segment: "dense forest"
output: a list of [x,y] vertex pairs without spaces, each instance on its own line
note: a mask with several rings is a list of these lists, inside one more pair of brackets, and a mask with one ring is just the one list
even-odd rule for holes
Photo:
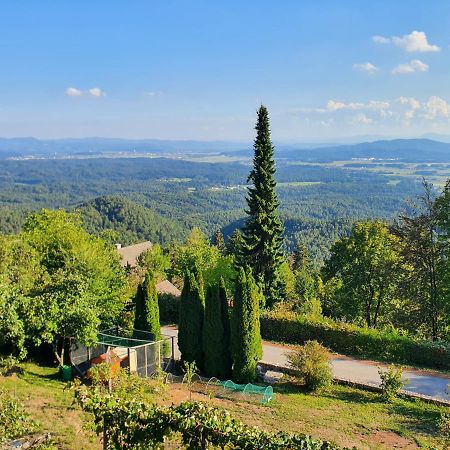
[[[242,222],[248,170],[248,162],[212,163],[196,162],[166,158],[99,158],[95,159],[68,159],[2,160],[0,167],[0,232],[11,233],[19,231],[29,212],[44,208],[62,208],[79,211],[88,230],[98,233],[106,229],[115,230],[119,241],[126,244],[146,239],[161,243],[184,238],[192,227],[198,226],[210,237],[218,226],[222,228],[226,239]],[[349,231],[354,221],[367,218],[394,218],[405,206],[405,200],[416,196],[419,191],[418,183],[412,178],[403,177],[399,182],[393,183],[384,175],[366,170],[350,170],[346,168],[315,165],[296,165],[285,159],[277,161],[277,176],[281,218],[285,224],[286,248],[291,251],[299,237],[309,246],[313,259],[320,263],[328,254],[328,250],[336,239]]]

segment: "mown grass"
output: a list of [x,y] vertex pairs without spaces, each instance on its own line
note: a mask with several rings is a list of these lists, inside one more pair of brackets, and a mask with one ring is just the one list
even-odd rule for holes
[[[275,386],[275,400],[267,406],[263,406],[254,401],[247,401],[243,398],[230,399],[210,397],[204,394],[194,393],[193,399],[211,402],[225,408],[248,424],[272,431],[287,431],[304,433],[351,448],[355,445],[358,449],[425,448],[442,448],[442,441],[437,425],[441,412],[449,409],[417,400],[398,398],[391,403],[384,403],[378,394],[347,386],[334,385],[328,390],[319,394],[308,393],[292,379],[287,379],[284,383]],[[42,366],[32,363],[24,363],[22,374],[0,379],[0,386],[17,396],[23,403],[33,419],[39,422],[41,432],[51,432],[57,449],[81,449],[92,450],[101,448],[100,440],[89,427],[89,416],[81,411],[73,401],[73,394],[67,384],[58,380],[57,369]],[[186,385],[175,384],[168,386],[166,395],[160,396],[164,404],[179,403],[188,397]]]
[[379,394],[348,386],[334,385],[327,391],[315,394],[306,391],[291,379],[275,387],[275,400],[267,406],[262,406],[257,403],[257,399],[244,398],[238,399],[214,398],[210,401],[226,408],[246,423],[268,430],[306,433],[315,437],[330,441],[342,447],[365,449],[382,449],[403,448],[407,449],[424,448],[442,448],[442,438],[438,429],[438,421],[441,414],[446,408],[426,403],[417,399],[397,398],[391,403],[384,403]]
[[[280,392],[274,406],[281,420],[292,421],[302,427],[305,432],[317,435],[317,430],[323,430],[323,437],[344,445],[355,445],[359,448],[390,448],[393,442],[398,441],[398,447],[406,446],[406,440],[396,439],[395,435],[408,439],[410,448],[419,447],[440,446],[441,442],[437,424],[441,413],[445,408],[423,402],[417,399],[397,398],[390,403],[385,403],[379,394],[345,386],[335,385],[329,390],[318,395],[303,392],[290,383],[279,387]],[[390,443],[385,445],[380,441],[384,440]]]
[[39,432],[50,432],[55,448],[61,449],[73,449],[92,450],[101,448],[100,442],[93,431],[89,429],[88,417],[73,401],[73,392],[68,389],[68,384],[58,380],[58,369],[38,365],[34,363],[22,363],[23,373],[0,379],[0,387],[15,395],[24,405],[26,410],[39,425]]

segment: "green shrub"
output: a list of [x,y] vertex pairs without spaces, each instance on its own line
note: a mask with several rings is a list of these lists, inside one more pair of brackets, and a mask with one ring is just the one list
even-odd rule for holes
[[25,411],[22,404],[17,399],[4,391],[0,390],[0,443],[4,440],[18,438],[36,431],[37,427],[36,423],[30,419],[29,415]]
[[405,381],[402,380],[403,368],[392,365],[386,370],[378,367],[378,371],[381,381],[382,397],[387,401],[392,401],[398,394],[405,384]]
[[421,340],[415,340],[407,336],[402,335],[395,330],[381,331],[371,328],[366,328],[343,322],[338,322],[325,318],[306,318],[291,312],[275,312],[265,313],[261,318],[261,332],[263,339],[283,342],[291,344],[302,344],[309,340],[316,340],[331,350],[343,354],[382,361],[386,361],[399,364],[409,364],[438,369],[450,370],[450,344],[446,342],[436,342]]
[[291,367],[296,370],[307,388],[311,390],[319,390],[330,386],[332,382],[332,373],[329,361],[329,353],[326,348],[316,341],[307,341],[304,345],[295,351],[287,354],[288,361]]
[[11,355],[10,355],[6,357],[0,357],[0,376],[8,376],[14,373],[18,373],[22,372],[22,369],[18,366],[19,360],[15,357]]

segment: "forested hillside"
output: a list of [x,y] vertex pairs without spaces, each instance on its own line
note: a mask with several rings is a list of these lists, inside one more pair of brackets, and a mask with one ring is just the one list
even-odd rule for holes
[[[2,160],[0,167],[0,231],[6,233],[18,232],[28,212],[44,208],[64,208],[68,210],[79,209],[89,230],[97,233],[104,229],[117,230],[119,240],[125,244],[145,239],[161,243],[182,238],[194,226],[200,227],[210,237],[217,227],[221,227],[226,238],[242,222],[250,161],[222,163],[197,162],[166,158],[99,158],[95,159],[33,160]],[[280,201],[280,215],[285,224],[287,248],[293,249],[296,239],[301,238],[310,248],[313,259],[320,263],[328,254],[328,250],[338,237],[348,232],[355,220],[367,218],[394,218],[405,205],[405,199],[415,197],[418,192],[417,178],[402,175],[395,178],[369,169],[297,164],[291,160],[277,160],[277,189]]]
[[150,209],[142,206],[120,197],[100,197],[85,203],[76,209],[81,215],[85,229],[93,234],[99,234],[103,231],[107,230],[111,230],[115,232],[117,237],[116,241],[125,245],[129,245],[143,240],[147,240],[158,243],[168,243],[185,238],[187,230],[180,226],[176,221],[162,217]]

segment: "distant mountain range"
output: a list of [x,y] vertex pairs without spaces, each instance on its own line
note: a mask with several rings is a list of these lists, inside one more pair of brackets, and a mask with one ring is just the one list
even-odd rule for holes
[[393,140],[383,140],[372,142],[366,142],[350,145],[338,145],[334,146],[310,149],[281,149],[278,153],[278,157],[281,157],[294,160],[301,160],[321,162],[340,160],[363,159],[396,160],[406,162],[450,162],[450,143],[441,142],[429,139],[395,139]]
[[[92,157],[108,154],[152,153],[161,155],[166,154],[205,154],[221,154],[231,156],[252,156],[251,143],[244,143],[220,141],[176,141],[149,139],[145,140],[137,140],[106,138],[65,139],[49,140],[41,140],[33,138],[0,138],[0,158],[17,157],[59,157],[63,156]],[[277,158],[318,162],[324,162],[336,160],[362,159],[371,158],[385,160],[395,160],[407,162],[450,162],[450,143],[424,138],[418,139],[404,139],[382,140],[352,144],[330,145],[322,144],[276,144]]]
[[[187,140],[179,141],[150,139],[136,140],[113,138],[77,138],[42,140],[30,137],[31,138],[0,138],[0,157],[39,156],[64,155],[92,155],[104,153],[134,152],[139,153],[155,153],[159,154],[168,153],[215,153],[226,151],[240,150],[246,147],[246,144],[222,141],[197,141]],[[250,143],[247,148],[252,148]]]

